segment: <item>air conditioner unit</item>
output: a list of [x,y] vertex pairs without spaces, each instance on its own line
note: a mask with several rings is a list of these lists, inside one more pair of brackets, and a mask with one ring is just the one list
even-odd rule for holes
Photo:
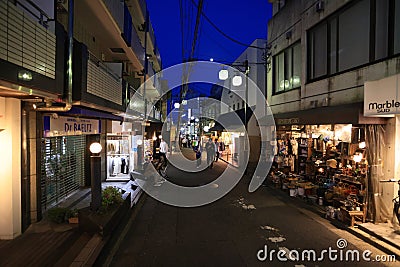
[[130,71],[129,62],[125,62],[121,63],[123,64],[123,75],[130,75]]
[[317,13],[324,11],[324,2],[322,1],[318,1],[316,4],[316,12],[319,12]]

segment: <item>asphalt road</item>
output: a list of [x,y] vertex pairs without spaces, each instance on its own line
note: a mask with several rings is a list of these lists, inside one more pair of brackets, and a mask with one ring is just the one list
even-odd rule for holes
[[[143,205],[135,217],[130,221],[117,246],[110,254],[108,265],[113,266],[276,266],[385,266],[381,263],[364,261],[361,256],[366,249],[371,250],[373,254],[369,258],[374,260],[376,255],[385,254],[345,231],[337,228],[324,218],[309,209],[309,204],[302,200],[290,198],[286,192],[270,187],[262,187],[253,193],[247,191],[249,179],[244,176],[237,186],[221,199],[210,204],[195,208],[183,208],[170,206],[159,202],[147,196]],[[213,177],[226,168],[226,163],[218,162],[216,167],[190,175],[171,168],[169,174],[170,178],[181,182],[189,179],[192,186],[212,181]],[[351,260],[359,253],[360,261]],[[339,239],[343,239],[339,247],[337,243]],[[287,259],[290,250],[292,259]],[[386,266],[397,266],[395,262]]]

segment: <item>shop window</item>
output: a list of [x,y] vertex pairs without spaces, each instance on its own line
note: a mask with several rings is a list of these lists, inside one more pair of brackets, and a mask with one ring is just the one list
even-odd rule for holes
[[375,42],[375,59],[380,59],[385,58],[388,54],[388,32],[389,28],[388,27],[389,5],[389,0],[380,0],[376,2],[376,22],[375,37],[376,35]]
[[399,1],[395,1],[394,18],[394,54],[396,54],[400,53],[400,3]]
[[395,0],[359,0],[353,2],[332,15],[322,22],[313,28],[309,30],[307,34],[308,42],[307,52],[308,56],[307,71],[307,76],[309,80],[321,78],[371,63],[375,61],[384,59],[400,53],[400,2]]
[[369,53],[370,15],[369,9],[370,5],[369,0],[359,1],[359,2],[351,8],[348,9],[338,16],[339,24],[339,33],[338,31],[339,45],[338,50],[339,62],[338,71],[346,70],[369,62]]
[[301,47],[300,43],[296,43],[296,44],[288,48],[274,57],[274,73],[275,77],[274,81],[275,85],[275,93],[278,93],[300,87],[301,63]]
[[286,0],[276,0],[275,2],[274,0],[273,7],[273,15],[277,14],[285,5],[286,4]]

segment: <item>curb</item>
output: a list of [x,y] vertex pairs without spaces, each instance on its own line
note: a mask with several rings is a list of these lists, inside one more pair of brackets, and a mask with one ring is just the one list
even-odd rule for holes
[[357,223],[355,228],[348,227],[346,230],[351,233],[355,235],[368,243],[378,248],[383,251],[389,255],[394,255],[399,262],[400,258],[400,252],[399,245],[395,244],[391,241],[387,240],[368,229]]
[[[327,218],[323,215],[325,212],[321,207],[315,204],[307,206],[309,210],[323,217],[331,223],[331,224],[339,229],[344,230],[350,233],[384,252],[389,255],[394,255],[396,258],[396,260],[400,260],[400,246],[391,242],[387,240],[361,225],[356,223],[354,228],[352,228],[336,219]],[[288,197],[288,195],[280,189],[272,186],[268,186],[273,189],[276,194]],[[299,202],[297,197],[291,197],[292,202]]]
[[91,262],[95,265],[109,266],[110,265],[115,254],[119,248],[128,231],[131,226],[144,203],[147,195],[142,193],[140,199],[136,203],[130,210],[131,212],[127,213],[115,230],[117,234],[108,237],[108,238],[103,245],[99,244],[101,247],[99,252],[97,255],[93,255]]
[[[111,234],[105,237],[101,236],[100,234],[96,233],[88,237],[88,233],[84,232],[81,235],[75,242],[72,247],[56,265],[56,266],[68,266],[72,267],[85,266],[94,266],[100,260],[109,261],[111,263],[112,257],[115,253],[114,248],[116,243],[121,242],[125,235],[121,235],[118,233],[123,233],[131,224],[132,219],[138,212],[143,204],[145,197],[140,197],[136,204],[123,216],[115,228],[113,232],[118,234],[113,235]],[[72,261],[67,265],[65,263],[66,257],[76,255]],[[79,253],[74,252],[79,246]]]

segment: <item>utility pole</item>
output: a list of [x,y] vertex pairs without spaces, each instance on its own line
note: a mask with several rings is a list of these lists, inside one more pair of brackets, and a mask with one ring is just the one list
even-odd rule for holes
[[197,12],[195,28],[194,33],[194,37],[192,43],[190,56],[188,60],[189,64],[188,68],[183,70],[182,88],[180,94],[180,98],[179,96],[180,102],[179,113],[177,121],[176,133],[175,137],[176,139],[176,143],[178,143],[179,139],[178,131],[180,123],[181,114],[183,109],[182,100],[184,100],[186,96],[186,94],[188,90],[188,86],[189,76],[192,68],[192,64],[194,64],[190,62],[193,60],[194,56],[195,49],[197,41],[199,28],[200,24],[200,20],[202,12],[203,0],[199,0],[199,3],[197,7]]

